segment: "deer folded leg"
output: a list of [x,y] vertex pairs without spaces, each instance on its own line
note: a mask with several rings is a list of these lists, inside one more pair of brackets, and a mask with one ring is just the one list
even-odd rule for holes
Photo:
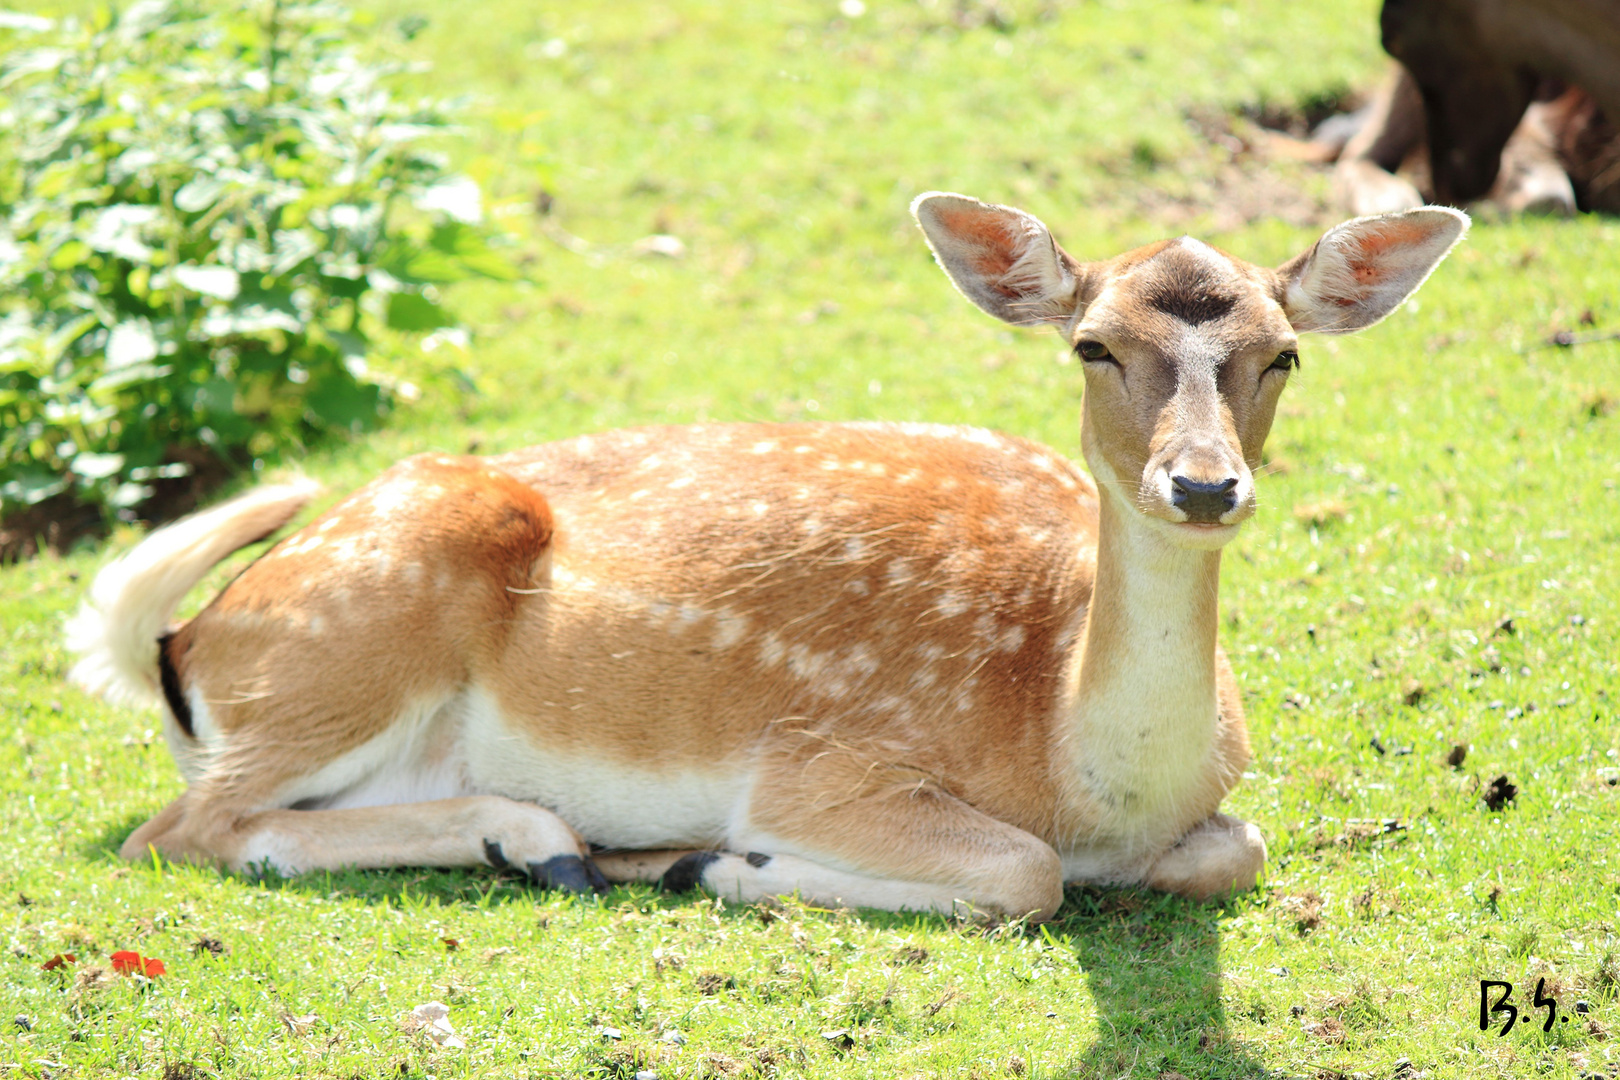
[[1257,882],[1266,858],[1266,844],[1257,826],[1225,814],[1216,813],[1194,828],[1150,867],[1144,882],[1150,887],[1202,900],[1252,889]]
[[675,863],[663,876],[665,887],[677,891],[700,886],[723,897],[749,901],[796,894],[814,903],[959,913],[977,910],[1015,917],[1051,918],[1062,901],[1061,863],[1054,849],[1033,835],[983,813],[911,769],[881,765],[840,749],[764,769],[757,780],[746,823],[729,838],[736,851],[692,853]]
[[246,813],[183,797],[130,836],[123,849],[125,858],[138,858],[150,847],[172,858],[216,862],[238,870],[269,865],[284,874],[351,868],[490,866],[525,870],[538,885],[576,892],[606,892],[607,885],[577,834],[558,815],[538,806],[497,796],[476,796],[423,802],[332,810],[264,810]]
[[689,848],[641,851],[609,850],[591,852],[591,858],[606,880],[613,883],[643,882],[652,883],[660,881],[673,865],[687,857],[698,853]]

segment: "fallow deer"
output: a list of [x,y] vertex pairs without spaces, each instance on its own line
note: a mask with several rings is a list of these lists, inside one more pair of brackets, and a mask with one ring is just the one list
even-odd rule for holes
[[900,423],[730,424],[611,431],[484,458],[423,455],[404,461],[270,548],[183,626],[166,626],[180,599],[219,559],[285,525],[315,492],[307,482],[261,488],[155,533],[101,573],[69,630],[80,684],[128,698],[162,699],[165,733],[189,789],[131,835],[121,851],[288,873],[348,867],[513,865],[545,885],[583,891],[638,878],[750,901],[787,895],[858,906],[1052,917],[1066,881],[1141,884],[1201,899],[1254,886],[1266,856],[1259,829],[1219,812],[1250,752],[1239,692],[1216,638],[1220,553],[1257,506],[1253,475],[1302,332],[1345,333],[1377,323],[1417,287],[1465,231],[1466,216],[1438,207],[1347,221],[1280,269],[1259,268],[1184,236],[1091,264],[1074,260],[1030,214],[939,192],[918,197],[912,209],[946,275],[981,309],[1014,325],[1058,327],[1084,363],[1082,446],[1091,477],[1046,447],[981,429]]

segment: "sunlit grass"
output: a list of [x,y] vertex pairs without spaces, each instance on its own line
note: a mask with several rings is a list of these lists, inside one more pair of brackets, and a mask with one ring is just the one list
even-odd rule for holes
[[[1400,1058],[1432,1076],[1574,1077],[1616,1068],[1619,777],[1620,343],[1538,348],[1552,330],[1620,324],[1620,224],[1591,219],[1480,224],[1410,306],[1361,338],[1306,341],[1269,446],[1261,513],[1225,558],[1223,636],[1246,694],[1256,759],[1228,809],[1261,824],[1272,849],[1264,889],[1220,907],[1131,892],[1074,892],[1055,925],[987,931],[917,916],[744,908],[621,888],[598,905],[545,895],[489,873],[352,873],[262,884],[202,870],[117,862],[118,842],[182,788],[150,715],[111,708],[64,686],[59,622],[103,553],[87,551],[0,571],[0,713],[8,720],[0,849],[4,987],[0,1063],[13,1076],[196,1076],[795,1076],[870,1077],[1394,1075]],[[1255,261],[1282,262],[1319,230],[1174,201],[1232,170],[1321,197],[1321,177],[1230,158],[1202,141],[1185,115],[1368,85],[1377,75],[1376,5],[1013,3],[1000,27],[976,5],[877,3],[853,19],[831,4],[524,5],[502,1],[470,11],[430,2],[376,7],[377,48],[433,62],[421,92],[469,94],[469,139],[448,149],[491,190],[533,281],[462,288],[452,296],[474,331],[471,345],[397,360],[429,394],[378,436],[302,463],[338,491],[419,448],[496,450],[612,425],[718,419],[877,417],[982,423],[1077,453],[1080,376],[1049,336],[1007,330],[972,311],[935,269],[904,208],[917,191],[944,187],[1030,208],[1080,257],[1100,257],[1184,229]],[[1478,980],[1509,979],[1522,1010],[1542,974],[1572,1022],[1480,1033]],[[442,1049],[400,1025],[410,1007],[443,1000],[467,1049]],[[161,980],[75,980],[122,947],[165,960]],[[554,244],[530,208],[544,187],[551,225],[594,245],[584,256]],[[654,232],[682,239],[683,259],[633,254],[631,244]],[[1498,813],[1481,796],[1504,773],[1520,793]],[[61,951],[80,957],[64,977],[39,966]],[[430,22],[407,42],[397,20],[419,11]]]

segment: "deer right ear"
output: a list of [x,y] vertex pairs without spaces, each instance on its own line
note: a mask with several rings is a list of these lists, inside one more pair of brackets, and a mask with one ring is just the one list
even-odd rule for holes
[[1428,206],[1400,212],[1353,219],[1328,230],[1310,250],[1278,268],[1280,298],[1287,316],[1297,332],[1350,333],[1378,323],[1416,290],[1469,228],[1468,216],[1448,207]]
[[932,192],[917,196],[910,208],[941,268],[964,296],[987,313],[1009,323],[1024,326],[1068,322],[1079,306],[1080,264],[1058,246],[1043,223],[1023,211],[955,194]]

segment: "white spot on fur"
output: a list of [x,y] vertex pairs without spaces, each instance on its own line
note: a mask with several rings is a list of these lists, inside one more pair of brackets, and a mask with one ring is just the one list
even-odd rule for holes
[[763,440],[755,443],[750,449],[750,452],[757,455],[769,453],[777,449],[778,444],[773,440]]
[[670,483],[668,487],[672,489],[679,489],[687,487],[694,482],[693,476],[684,476],[678,478]]
[[335,543],[331,558],[333,562],[341,564],[354,562],[360,554],[360,543],[353,537],[347,537]]
[[750,621],[748,617],[727,609],[716,613],[714,633],[712,639],[712,647],[718,650],[730,649],[739,644],[747,635],[750,628]]
[[629,501],[636,501],[642,499],[651,493],[648,489],[641,489],[632,493],[628,498]]
[[752,504],[753,512],[758,516],[764,516],[770,509],[769,503],[762,501],[757,501]]
[[861,679],[869,678],[879,669],[880,663],[869,645],[864,642],[859,642],[850,648],[848,657],[844,662],[851,671]]
[[312,534],[306,536],[301,540],[288,543],[281,551],[282,556],[294,556],[304,554],[314,550],[319,547],[325,542],[323,536]]
[[945,590],[939,595],[934,608],[948,618],[957,616],[969,610],[971,606],[971,602],[968,597],[954,590]]
[[786,655],[786,650],[776,632],[770,631],[762,639],[760,645],[760,653],[762,661],[769,666],[776,666],[781,664]]
[[802,679],[811,680],[821,675],[827,666],[828,658],[827,654],[818,652],[802,645],[793,645],[786,650],[788,669],[796,676]]

